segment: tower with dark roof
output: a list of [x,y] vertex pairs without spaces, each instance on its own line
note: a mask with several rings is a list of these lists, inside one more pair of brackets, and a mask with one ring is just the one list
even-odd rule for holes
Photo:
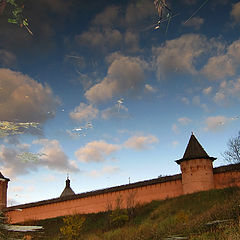
[[4,177],[0,171],[0,210],[1,210],[7,206],[7,194],[8,182],[11,180],[9,179]]
[[70,185],[70,181],[68,177],[67,176],[66,184],[65,188],[61,194],[60,197],[63,197],[71,195],[75,195],[74,191],[71,189]]
[[183,194],[187,194],[200,191],[205,191],[214,188],[213,167],[212,163],[216,158],[209,156],[203,148],[196,138],[192,132],[192,134],[182,159],[175,161],[180,165],[182,173],[182,178]]

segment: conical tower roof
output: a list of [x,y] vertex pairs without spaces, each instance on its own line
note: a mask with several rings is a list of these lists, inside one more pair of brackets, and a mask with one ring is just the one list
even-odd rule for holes
[[74,191],[71,189],[70,185],[70,181],[67,177],[65,189],[63,191],[60,196],[61,197],[63,197],[71,195],[75,195]]
[[4,177],[2,173],[0,171],[0,181],[2,179],[3,180],[10,181],[10,179]]
[[194,159],[209,159],[213,161],[217,158],[211,157],[209,156],[201,145],[196,138],[192,132],[192,134],[182,159],[177,160],[176,162],[179,164],[183,161]]

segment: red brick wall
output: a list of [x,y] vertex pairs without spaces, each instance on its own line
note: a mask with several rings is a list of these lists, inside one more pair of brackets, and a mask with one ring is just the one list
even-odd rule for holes
[[106,211],[109,205],[115,207],[117,198],[122,199],[122,207],[125,208],[127,207],[127,199],[130,199],[130,194],[135,195],[134,199],[135,203],[145,203],[150,202],[153,200],[158,200],[175,197],[183,194],[182,189],[182,185],[181,180],[174,180],[176,181],[171,181],[130,189],[96,195],[77,199],[64,201],[35,207],[23,208],[22,211],[14,210],[16,211],[10,211],[7,213],[9,217],[11,223],[16,223],[23,222],[29,220],[34,220],[51,218],[78,213],[94,213],[102,211]]
[[237,186],[240,187],[240,171],[232,171],[230,172],[215,173],[214,176],[214,181],[215,187],[216,189],[225,188],[233,186]]

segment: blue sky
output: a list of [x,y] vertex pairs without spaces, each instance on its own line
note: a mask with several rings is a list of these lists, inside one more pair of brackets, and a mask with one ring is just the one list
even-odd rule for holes
[[[214,166],[225,164],[221,155],[226,148],[228,139],[237,135],[239,128],[240,77],[239,73],[240,51],[240,1],[210,0],[199,10],[204,1],[198,0],[165,1],[173,14],[167,31],[167,22],[160,23],[159,29],[155,29],[159,16],[152,0],[106,1],[102,0],[90,2],[73,0],[46,0],[32,1],[25,1],[23,14],[28,20],[33,36],[24,28],[8,23],[9,11],[4,11],[0,16],[0,121],[14,125],[21,123],[36,123],[38,127],[30,126],[17,132],[10,131],[0,136],[0,169],[4,176],[10,178],[9,189],[9,205],[29,202],[58,197],[64,188],[67,172],[70,176],[72,189],[77,193],[129,183],[129,176],[131,182],[155,178],[161,175],[172,175],[180,172],[180,167],[173,161],[182,158],[192,131],[210,156],[217,157]],[[22,159],[25,152],[32,157]],[[5,131],[1,125],[1,133]],[[195,15],[188,18],[199,9]]]

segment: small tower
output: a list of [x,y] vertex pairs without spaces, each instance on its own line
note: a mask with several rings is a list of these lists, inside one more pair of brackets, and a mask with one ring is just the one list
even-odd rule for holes
[[74,191],[71,189],[70,185],[70,181],[68,175],[67,177],[66,184],[65,188],[61,194],[60,197],[63,197],[71,195],[75,195]]
[[187,194],[200,191],[205,191],[214,188],[213,169],[212,162],[217,158],[209,157],[192,132],[192,134],[184,154],[183,158],[176,161],[180,165],[182,173],[182,177],[183,193]]
[[0,210],[1,210],[7,206],[7,194],[8,182],[11,180],[9,179],[4,177],[0,171]]

